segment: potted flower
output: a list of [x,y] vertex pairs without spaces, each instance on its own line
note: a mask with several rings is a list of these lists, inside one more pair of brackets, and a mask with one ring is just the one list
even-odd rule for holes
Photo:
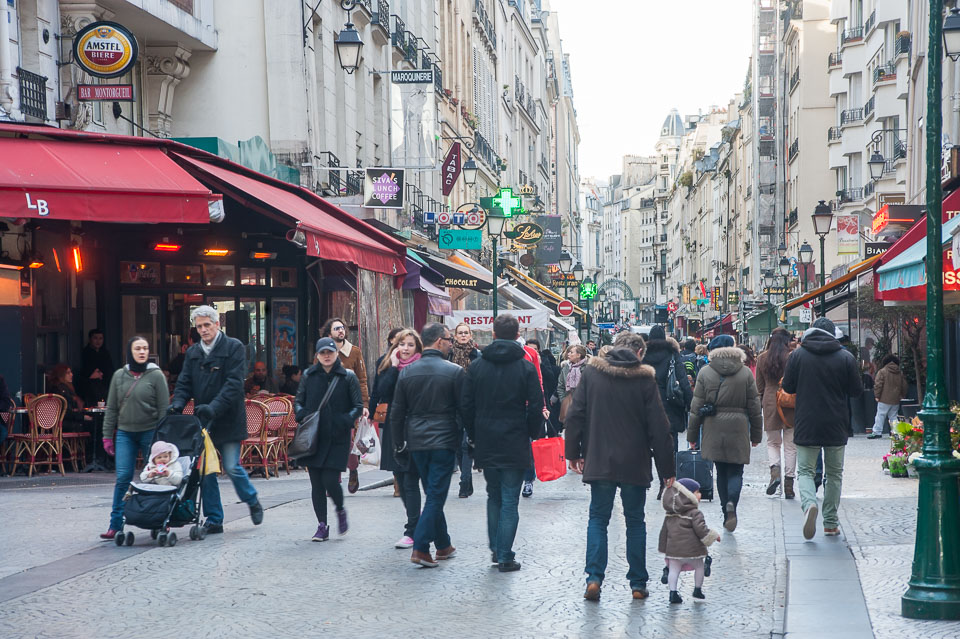
[[447,98],[450,98],[452,95],[452,90],[450,89],[444,89],[444,92]]

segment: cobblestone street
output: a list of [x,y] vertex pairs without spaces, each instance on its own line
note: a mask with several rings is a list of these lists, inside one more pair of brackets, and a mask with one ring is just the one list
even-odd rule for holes
[[[534,498],[521,500],[521,523],[516,548],[523,570],[502,575],[488,565],[482,474],[476,474],[474,497],[456,499],[456,476],[446,511],[458,557],[431,571],[409,564],[409,552],[391,547],[401,533],[402,507],[387,488],[360,492],[346,500],[352,528],[346,537],[319,544],[308,541],[315,527],[305,473],[255,482],[267,511],[264,525],[253,528],[243,504],[227,505],[227,534],[192,543],[184,534],[176,548],[157,548],[146,531],[136,530],[137,542],[131,549],[93,541],[105,526],[111,488],[103,475],[82,484],[0,490],[5,509],[5,543],[0,553],[0,637],[139,637],[175,625],[183,637],[268,635],[526,637],[632,636],[653,637],[779,637],[784,628],[788,566],[784,545],[783,522],[793,521],[800,504],[765,497],[765,447],[753,448],[754,463],[746,469],[739,529],[712,548],[714,572],[705,583],[706,602],[693,603],[689,573],[680,580],[685,603],[672,607],[658,578],[663,559],[655,550],[663,512],[650,492],[647,509],[651,599],[634,603],[626,581],[623,517],[616,508],[610,531],[611,559],[601,601],[597,604],[582,600],[588,491],[573,474],[550,484],[536,484]],[[891,479],[880,472],[878,459],[887,444],[856,438],[848,448],[841,522],[856,563],[872,628],[860,628],[850,637],[960,637],[960,623],[912,622],[899,617],[899,600],[909,575],[912,553],[916,481]],[[702,506],[711,527],[720,528],[719,504],[707,502]],[[800,551],[815,558],[824,540],[820,534]],[[386,477],[373,469],[361,475],[361,485]],[[233,497],[232,487],[224,486],[224,496]],[[788,632],[786,636],[828,636]]]

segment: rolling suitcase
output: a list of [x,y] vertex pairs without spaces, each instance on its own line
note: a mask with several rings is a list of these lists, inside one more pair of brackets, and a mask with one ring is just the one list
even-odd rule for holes
[[676,454],[676,479],[689,478],[699,482],[702,499],[713,501],[714,490],[712,462],[704,459],[699,449],[693,450],[679,450]]

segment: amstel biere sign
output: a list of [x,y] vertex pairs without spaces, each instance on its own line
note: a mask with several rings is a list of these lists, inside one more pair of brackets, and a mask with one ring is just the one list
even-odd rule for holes
[[103,21],[89,24],[78,32],[74,39],[73,49],[74,61],[85,71],[93,76],[101,78],[112,78],[121,76],[128,72],[136,62],[138,54],[138,45],[133,34],[123,26],[116,23]]

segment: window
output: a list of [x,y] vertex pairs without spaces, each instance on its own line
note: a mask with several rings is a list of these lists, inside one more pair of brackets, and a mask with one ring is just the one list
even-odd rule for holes
[[175,284],[202,285],[202,267],[199,265],[168,265],[164,268],[165,274],[165,282],[168,284]]
[[297,272],[295,268],[273,267],[271,270],[271,286],[283,288],[297,288]]
[[205,284],[208,286],[236,286],[236,268],[232,265],[225,265],[205,264],[203,267]]
[[240,267],[240,286],[267,286],[267,277],[266,268],[254,267]]

